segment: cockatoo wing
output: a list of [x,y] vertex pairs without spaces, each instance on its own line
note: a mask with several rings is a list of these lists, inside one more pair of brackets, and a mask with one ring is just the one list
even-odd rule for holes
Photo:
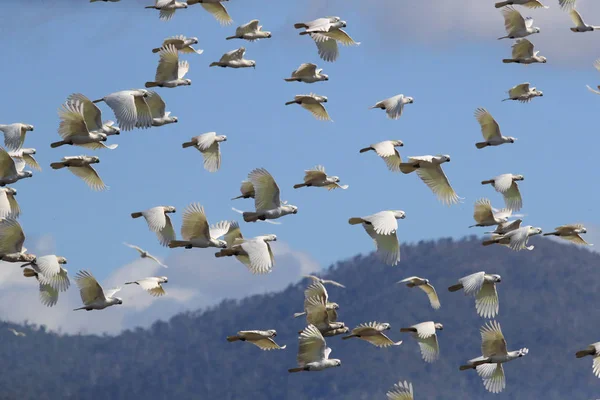
[[3,255],[23,252],[23,246],[25,239],[25,235],[18,221],[15,219],[8,218],[10,219],[2,219],[0,222],[0,255]]
[[120,91],[122,92],[117,92],[105,97],[105,101],[107,104],[113,111],[117,120],[119,127],[124,131],[132,130],[138,121],[138,112],[135,99],[130,91]]
[[509,190],[513,182],[511,174],[504,174],[498,176],[494,178],[494,187],[496,191],[503,194]]
[[52,285],[39,283],[39,298],[41,303],[47,307],[51,307],[57,304],[59,294],[58,290],[50,286]]
[[400,246],[396,234],[382,235],[376,233],[371,225],[366,225],[365,230],[374,241],[377,249],[377,254],[385,264],[393,266],[397,264],[400,260]]
[[359,45],[360,43],[361,42],[356,42],[342,29],[333,29],[323,33],[321,34],[339,42],[343,45],[346,46],[355,45]]
[[442,203],[449,205],[458,203],[460,199],[459,197],[451,186],[445,174],[440,165],[433,165],[430,167],[420,168],[416,171],[418,176],[422,179],[425,184],[429,187]]
[[386,393],[387,400],[414,400],[414,397],[412,383],[406,382],[400,382],[394,385],[392,389]]
[[485,140],[490,140],[494,138],[500,138],[501,136],[500,128],[498,124],[492,116],[486,109],[482,108],[478,108],[475,112],[475,117],[479,123],[481,127],[481,131],[483,136]]
[[325,108],[322,103],[318,102],[308,102],[304,101],[299,105],[303,108],[307,110],[318,120],[331,120],[330,116]]
[[513,211],[519,211],[522,207],[522,198],[520,193],[519,188],[516,182],[512,182],[512,183],[508,190],[503,193],[505,202],[507,208]]
[[32,155],[28,154],[23,154],[22,158],[28,166],[38,171],[41,171],[42,169],[38,162],[37,161]]
[[214,239],[217,239],[226,234],[229,230],[230,225],[230,221],[221,221],[209,227],[210,233],[210,237]]
[[58,110],[58,114],[61,121],[59,125],[58,132],[61,137],[66,140],[72,136],[77,135],[82,135],[84,136],[89,134],[89,130],[84,117],[84,104],[77,100],[72,101],[68,101]]
[[362,218],[362,220],[370,223],[376,233],[382,235],[390,235],[396,233],[398,227],[396,219],[394,215],[391,211],[382,211],[375,214],[368,216]]
[[201,152],[203,156],[203,161],[204,159],[203,165],[206,170],[210,172],[215,172],[219,170],[221,165],[221,158],[220,145],[218,141],[213,141],[212,145],[205,150]]
[[517,85],[512,88],[509,90],[509,94],[510,98],[515,98],[526,94],[529,93],[530,89],[530,83],[523,83],[518,85]]
[[416,335],[419,338],[424,339],[436,334],[436,330],[435,325],[433,321],[426,321],[428,322],[424,322],[417,324],[416,324],[411,327],[417,330]]
[[474,207],[474,212],[473,217],[476,222],[481,223],[487,221],[493,220],[494,216],[490,200],[485,198],[477,200]]
[[328,37],[321,34],[316,33],[312,33],[311,36],[315,42],[317,47],[320,58],[328,62],[334,62],[338,58],[339,54],[338,44],[336,40]]
[[166,9],[160,9],[159,18],[159,19],[163,21],[167,21],[171,19],[174,16],[176,9],[170,9],[164,8]]
[[379,348],[383,348],[400,345],[403,341],[395,342],[391,340],[391,339],[381,332],[376,333],[378,334],[366,336],[361,336],[360,338],[374,345]]
[[327,303],[328,299],[328,293],[324,285],[320,281],[316,281],[309,285],[304,292],[305,300],[315,297],[322,298],[324,303]]
[[426,338],[417,337],[416,339],[420,348],[421,354],[424,361],[428,363],[431,363],[435,361],[439,358],[439,346],[436,333]]
[[174,45],[167,45],[161,49],[160,53],[160,58],[158,66],[156,71],[155,80],[158,82],[162,82],[175,80],[179,79],[178,74],[179,62],[178,51]]
[[505,21],[505,29],[509,34],[526,29],[526,21],[519,12],[511,6],[509,6],[502,9],[502,11]]
[[92,190],[97,191],[102,191],[107,189],[107,187],[102,180],[95,169],[90,165],[83,167],[68,167],[69,170],[75,175],[83,180]]
[[152,277],[151,278],[147,278],[136,281],[136,282],[140,287],[148,292],[151,296],[157,297],[165,295],[166,293],[161,285],[156,278]]
[[262,350],[268,351],[278,349],[285,349],[285,345],[280,347],[272,338],[261,338],[263,339],[249,341],[251,343],[258,347]]
[[273,265],[268,246],[266,242],[260,239],[244,241],[240,246],[248,254],[250,271],[256,274],[262,274],[271,272]]
[[88,305],[96,301],[105,301],[106,297],[104,292],[102,288],[90,272],[83,270],[78,272],[75,276],[75,280],[76,284],[80,291],[81,299],[84,305]]
[[569,10],[575,7],[576,0],[558,0],[559,2],[560,7],[564,9],[565,10]]
[[417,286],[426,293],[430,302],[432,308],[438,310],[441,306],[439,299],[439,298],[435,289],[430,283],[426,284]]
[[500,324],[496,321],[488,321],[480,330],[482,342],[481,348],[483,357],[490,357],[496,355],[507,355],[507,345],[501,329]]
[[259,20],[255,19],[253,20],[252,20],[247,23],[240,26],[236,29],[236,36],[241,36],[245,34],[254,32],[258,30],[259,28]]
[[159,94],[154,91],[149,91],[149,95],[146,99],[146,102],[150,110],[150,112],[153,118],[161,118],[165,116],[166,106],[164,101]]
[[571,18],[573,23],[578,27],[585,27],[585,23],[582,18],[580,14],[576,9],[571,9],[573,10],[570,10],[569,14]]
[[144,250],[137,246],[126,243],[122,243],[125,245],[131,248],[137,250],[135,251],[139,251],[137,252],[141,254],[145,251]]
[[314,76],[316,73],[317,66],[315,64],[309,63],[304,63],[299,66],[299,68],[292,74],[295,76]]
[[161,245],[166,247],[172,241],[176,239],[176,234],[170,218],[168,215],[165,215],[166,224],[163,228],[156,232],[157,237]]
[[7,194],[4,190],[0,190],[0,218],[8,218],[12,217],[15,218],[19,215],[17,214],[16,216],[12,208],[9,200],[9,196]]
[[153,120],[151,112],[149,107],[143,97],[135,97],[134,102],[136,110],[136,115],[137,117],[135,125],[136,127],[144,129],[151,127]]
[[277,208],[281,206],[280,197],[280,192],[279,188],[271,174],[266,170],[262,168],[253,170],[249,175],[248,179],[253,184],[255,192],[255,206],[256,210],[268,210]]
[[[10,205],[11,215],[14,217],[18,217],[20,214],[20,208],[18,203],[14,195],[7,195],[8,201]],[[9,216],[2,216],[0,213],[0,217],[1,217],[5,218]]]
[[218,3],[201,3],[201,6],[207,11],[222,25],[230,25],[233,21],[226,9],[220,2]]
[[506,385],[504,372],[502,364],[484,364],[476,367],[477,373],[481,376],[484,385],[487,390],[492,393],[499,393],[504,389]]
[[4,149],[0,147],[0,177],[8,177],[13,176],[17,174],[17,169],[15,165],[15,162],[11,156]]
[[531,58],[534,53],[534,46],[529,40],[525,39],[518,39],[512,47],[512,57],[515,59],[524,59]]
[[122,287],[117,287],[109,289],[104,292],[106,297],[112,297],[122,289]]
[[214,143],[216,138],[216,132],[208,132],[193,138],[193,141],[196,142],[196,147],[201,151],[205,151],[209,149]]
[[485,282],[482,286],[481,290],[476,294],[475,299],[476,309],[479,315],[484,318],[491,318],[495,317],[498,313],[499,309],[499,303],[497,291],[495,283]]
[[229,225],[229,230],[225,233],[224,238],[225,242],[226,241],[228,247],[232,247],[237,239],[243,239],[243,236],[240,229],[239,225],[237,221],[231,221]]
[[42,273],[38,277],[40,283],[50,285],[54,288],[62,292],[66,291],[69,288],[70,284],[66,271],[61,267],[56,256],[54,255],[46,255],[48,256],[37,257],[35,262]]
[[299,348],[297,357],[297,361],[300,366],[303,366],[309,363],[316,362],[327,359],[326,352],[326,343],[324,338],[318,329],[313,325],[309,325],[301,332],[299,339]]
[[226,63],[230,61],[239,60],[243,59],[246,50],[244,47],[240,47],[240,48],[230,51],[226,53],[221,57],[220,62]]
[[177,79],[181,79],[189,72],[190,66],[188,61],[187,60],[183,60],[178,63],[177,78]]
[[312,297],[305,300],[305,304],[306,318],[307,322],[316,326],[321,326],[329,324],[329,316],[326,307],[326,303],[322,297]]
[[70,95],[66,101],[73,102],[79,101],[83,106],[83,113],[85,122],[89,131],[94,131],[99,130],[103,127],[102,121],[102,117],[101,110],[88,98],[84,95],[79,93],[75,93]]
[[200,239],[201,238],[207,241],[211,240],[209,227],[203,206],[197,203],[191,203],[184,211],[182,219],[183,219],[181,231],[182,238],[185,240],[191,240],[196,238]]
[[143,212],[143,216],[144,216],[147,222],[149,229],[154,232],[158,232],[166,226],[167,222],[167,217],[162,206],[154,207],[150,209]]
[[465,295],[476,295],[480,291],[482,287],[484,282],[485,272],[481,271],[464,277],[458,280],[463,286]]
[[318,165],[313,168],[313,169],[305,171],[305,175],[304,180],[306,182],[320,181],[324,181],[327,177],[327,175],[323,166],[319,165]]

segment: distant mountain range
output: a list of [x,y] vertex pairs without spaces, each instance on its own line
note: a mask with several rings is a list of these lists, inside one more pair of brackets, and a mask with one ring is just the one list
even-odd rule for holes
[[[168,322],[157,322],[150,328],[124,332],[118,336],[60,335],[39,328],[0,323],[0,399],[153,400],[249,400],[366,400],[385,399],[385,392],[400,379],[413,382],[416,399],[478,400],[488,398],[523,400],[600,399],[600,380],[592,376],[592,359],[575,359],[574,352],[600,339],[600,256],[587,250],[539,238],[530,241],[536,246],[534,251],[513,252],[501,246],[482,247],[479,239],[473,237],[458,241],[447,239],[402,246],[402,262],[396,267],[384,266],[374,255],[360,256],[338,263],[329,270],[328,277],[347,285],[346,289],[328,287],[330,298],[340,304],[339,317],[351,328],[364,321],[391,322],[390,338],[405,341],[401,346],[381,350],[361,340],[342,341],[339,336],[327,339],[333,356],[342,360],[342,367],[316,373],[288,374],[287,369],[296,366],[297,332],[305,326],[305,320],[292,318],[292,314],[302,309],[303,291],[308,282],[300,282],[279,293],[253,296],[240,301],[226,301],[211,309],[177,315]],[[505,365],[507,389],[499,395],[488,393],[474,371],[459,372],[458,366],[468,359],[481,355],[479,329],[486,321],[476,315],[473,299],[447,290],[458,278],[477,271],[501,274],[503,282],[499,284],[500,310],[498,318],[510,349],[530,348],[528,356]],[[417,345],[410,335],[399,333],[401,327],[429,320],[443,323],[445,328],[439,335],[441,360],[430,365],[422,361]],[[245,342],[227,343],[225,337],[243,329],[277,329],[277,343],[288,346],[286,350],[265,352]],[[443,305],[439,311],[431,310],[424,292],[395,283],[401,279],[413,275],[429,278],[437,290]],[[8,331],[9,326],[24,332],[28,335],[19,338]]]

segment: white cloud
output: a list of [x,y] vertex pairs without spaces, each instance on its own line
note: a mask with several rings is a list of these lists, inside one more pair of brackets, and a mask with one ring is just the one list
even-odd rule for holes
[[[359,0],[333,0],[326,2],[319,0],[311,0],[310,18],[320,15],[339,15],[348,21],[348,32],[353,35],[353,26],[368,24],[369,29],[380,35],[382,44],[364,42],[365,46],[376,47],[379,52],[383,43],[388,50],[401,50],[405,43],[415,41],[427,44],[443,44],[447,46],[453,46],[471,42],[486,42],[491,47],[504,46],[507,57],[510,53],[511,40],[496,41],[497,38],[505,35],[503,19],[500,11],[494,7],[494,1],[470,0],[411,0],[381,0],[374,2]],[[551,8],[533,10],[517,6],[522,15],[534,17],[534,25],[541,28],[541,33],[529,37],[541,54],[547,56],[550,63],[579,64],[583,61],[590,62],[599,57],[598,40],[598,32],[582,33],[573,33],[568,29],[573,25],[569,15],[559,8],[557,0],[542,0]],[[587,23],[600,25],[600,2],[593,0],[579,0],[578,9]]]
[[[214,257],[215,249],[199,249],[175,251],[164,261],[171,268],[165,269],[150,261],[139,259],[117,269],[101,284],[106,288],[124,286],[118,296],[123,299],[123,305],[111,307],[102,311],[71,311],[81,305],[78,291],[73,282],[68,292],[60,294],[59,303],[54,307],[48,308],[39,303],[36,279],[23,277],[19,264],[0,263],[0,314],[6,320],[19,323],[25,321],[39,325],[46,325],[48,329],[70,333],[86,333],[90,334],[117,333],[124,329],[149,325],[159,319],[165,320],[182,311],[199,309],[216,304],[227,298],[238,299],[251,295],[284,289],[289,284],[298,281],[302,275],[319,269],[318,264],[307,255],[292,249],[285,243],[277,242],[272,245],[277,265],[271,274],[260,276],[251,275],[245,267],[234,258],[218,259]],[[164,286],[168,296],[155,299],[136,285],[124,285],[124,283],[145,277],[167,275],[170,281]],[[41,237],[32,248],[32,253],[47,254],[54,246],[50,237]],[[69,271],[72,277],[77,271]]]

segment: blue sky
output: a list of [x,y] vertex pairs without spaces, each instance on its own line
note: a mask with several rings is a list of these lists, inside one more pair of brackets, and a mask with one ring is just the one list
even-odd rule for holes
[[[248,3],[232,0],[226,4],[235,24],[223,28],[198,5],[178,12],[170,22],[159,21],[157,11],[144,9],[142,0],[90,4],[80,1],[56,1],[50,5],[40,0],[8,5],[12,18],[0,28],[3,57],[2,123],[23,122],[35,125],[35,131],[28,134],[25,146],[36,148],[43,171],[15,185],[23,212],[20,222],[29,238],[50,238],[56,253],[68,257],[70,272],[87,268],[102,280],[137,256],[121,242],[135,243],[164,258],[173,252],[160,246],[143,221],[130,219],[129,213],[164,204],[179,208],[173,219],[178,232],[182,210],[193,201],[204,205],[210,222],[241,217],[230,209],[252,210],[252,200],[230,201],[250,170],[262,166],[271,172],[281,188],[282,198],[299,207],[299,214],[281,219],[282,225],[242,224],[245,236],[274,233],[294,251],[301,252],[325,267],[339,259],[373,250],[372,242],[361,228],[348,226],[347,219],[389,209],[404,209],[408,217],[398,224],[400,241],[413,242],[425,239],[483,233],[470,228],[474,200],[488,196],[499,209],[503,204],[501,196],[479,182],[503,173],[522,173],[525,223],[549,229],[561,224],[579,222],[598,226],[595,149],[600,145],[597,122],[600,99],[584,88],[600,84],[600,74],[592,66],[599,33],[575,34],[568,31],[570,19],[553,4],[550,10],[530,12],[543,32],[530,39],[549,60],[546,65],[503,65],[501,59],[509,56],[512,41],[494,39],[504,34],[502,18],[491,2],[465,1],[464,8],[432,7],[433,0],[411,7],[384,0],[376,10],[358,1],[303,2],[297,3],[258,0]],[[50,149],[49,144],[59,138],[57,109],[70,93],[80,92],[93,99],[121,90],[139,87],[153,79],[158,57],[150,52],[167,37],[180,34],[198,37],[203,54],[183,56],[190,62],[191,87],[158,90],[179,123],[165,127],[125,132],[109,141],[120,144],[117,150],[94,152],[75,147]],[[443,168],[464,204],[444,207],[415,175],[392,174],[374,153],[359,154],[358,149],[388,138],[404,140],[401,156],[449,154],[453,160]],[[341,56],[335,64],[319,60],[314,42],[293,30],[292,23],[335,14],[348,21],[347,31],[361,46],[341,49]],[[66,170],[52,171],[48,165],[64,156],[83,154],[99,155],[98,172],[111,190],[97,194]],[[222,146],[223,165],[215,175],[203,170],[201,155],[193,149],[181,149],[181,142],[210,130],[229,137]],[[516,144],[477,150],[473,144],[482,138],[473,113],[477,107],[486,107],[498,121],[504,135],[518,137]],[[319,163],[351,187],[345,191],[291,188],[302,180],[303,171]],[[298,106],[283,106],[296,95],[311,92],[329,97],[327,108],[334,122],[318,121]],[[248,59],[257,60],[257,69],[234,70],[207,67],[223,53],[243,45]],[[239,25],[257,17],[274,38],[253,43],[225,39]],[[368,110],[376,101],[401,93],[415,98],[399,121],[388,120],[382,110]],[[310,85],[282,81],[303,62],[317,63],[331,80]],[[530,104],[501,101],[510,87],[527,81],[545,93]],[[588,10],[590,24],[600,8],[582,0],[580,10]],[[110,109],[101,104],[104,119],[115,119]],[[212,250],[192,250],[210,255]]]

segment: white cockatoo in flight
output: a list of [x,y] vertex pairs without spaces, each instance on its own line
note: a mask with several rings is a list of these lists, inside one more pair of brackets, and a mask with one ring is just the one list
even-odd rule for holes
[[393,266],[399,263],[400,259],[400,247],[396,233],[398,228],[397,219],[405,219],[406,213],[401,210],[390,210],[388,211],[382,211],[375,214],[363,217],[354,217],[349,219],[349,224],[354,225],[361,224],[369,236],[374,240],[377,250],[377,254],[385,264]]
[[467,364],[460,367],[460,370],[464,370],[475,369],[481,378],[486,389],[492,393],[500,393],[505,389],[506,385],[503,363],[511,361],[524,356],[528,354],[529,350],[526,347],[516,351],[508,351],[506,341],[501,330],[500,324],[495,321],[490,321],[480,329],[482,342],[481,348],[482,356],[469,360]]
[[508,6],[502,9],[502,13],[505,21],[505,29],[508,35],[498,38],[499,40],[507,38],[512,39],[523,38],[532,34],[539,33],[541,29],[533,26],[533,18],[529,17],[523,17],[520,12],[511,6]]
[[321,371],[329,368],[342,366],[340,359],[328,359],[331,353],[331,349],[327,347],[324,337],[314,325],[310,325],[301,332],[299,339],[299,347],[297,357],[297,362],[299,367],[287,370],[291,373],[306,371]]
[[449,287],[448,290],[454,292],[464,289],[465,296],[474,296],[477,313],[484,318],[493,318],[499,313],[499,302],[496,284],[501,282],[501,276],[496,274],[488,274],[482,271],[464,277],[458,280],[459,283]]

